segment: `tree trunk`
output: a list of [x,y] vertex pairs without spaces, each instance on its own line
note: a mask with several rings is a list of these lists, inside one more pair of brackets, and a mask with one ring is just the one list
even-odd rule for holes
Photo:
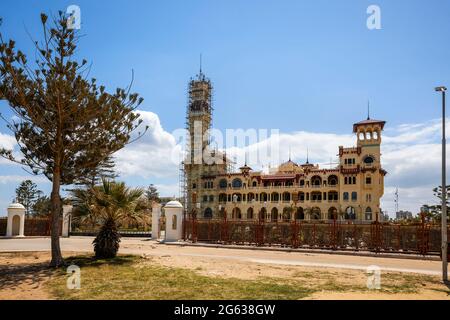
[[61,175],[60,170],[57,166],[54,171],[53,179],[52,183],[51,202],[52,219],[51,232],[51,249],[52,257],[50,265],[54,267],[59,267],[64,265],[64,261],[62,257],[59,240],[60,238],[60,217],[62,212],[62,208],[60,194],[60,181]]

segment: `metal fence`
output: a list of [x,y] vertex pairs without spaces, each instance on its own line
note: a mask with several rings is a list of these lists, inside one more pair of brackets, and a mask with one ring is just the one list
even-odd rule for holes
[[401,224],[376,222],[370,223],[362,223],[343,221],[323,221],[319,222],[305,221],[277,222],[213,219],[198,219],[190,217],[184,220],[183,231],[184,239],[193,242],[202,242],[228,244],[263,246],[275,246],[297,248],[362,251],[418,254],[425,255],[439,255],[441,248],[441,234],[439,225],[422,222],[413,224]]
[[[24,224],[24,236],[50,236],[51,232],[51,221],[52,221],[50,217],[40,217],[42,218],[34,217],[26,217]],[[6,236],[7,226],[7,218],[0,218],[0,236]],[[62,219],[60,219],[60,231],[62,228]]]

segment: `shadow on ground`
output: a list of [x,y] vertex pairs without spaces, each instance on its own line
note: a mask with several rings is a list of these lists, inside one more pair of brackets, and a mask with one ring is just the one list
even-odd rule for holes
[[137,258],[130,255],[119,256],[113,259],[104,259],[100,260],[96,259],[92,256],[85,256],[81,255],[65,258],[65,266],[61,268],[57,269],[50,267],[48,259],[38,261],[34,261],[39,258],[30,253],[30,254],[20,256],[25,260],[20,263],[16,263],[12,261],[8,263],[9,259],[12,259],[18,255],[1,255],[3,262],[0,263],[0,290],[15,290],[21,285],[25,284],[31,288],[38,288],[41,284],[47,280],[53,275],[64,273],[69,265],[76,265],[80,267],[91,266],[95,267],[103,264],[118,265],[130,264]]

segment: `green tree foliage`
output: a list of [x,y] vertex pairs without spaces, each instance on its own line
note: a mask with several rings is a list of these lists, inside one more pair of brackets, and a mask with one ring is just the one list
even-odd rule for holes
[[125,223],[134,222],[143,223],[147,212],[146,202],[143,198],[144,190],[139,188],[135,189],[126,187],[125,183],[110,181],[106,179],[102,179],[102,183],[91,189],[76,189],[72,191],[74,197],[73,201],[75,208],[75,214],[77,218],[92,223],[101,223],[101,228],[93,243],[96,257],[101,258],[108,258],[115,257],[119,248],[120,236],[117,229],[118,223]]
[[89,188],[91,188],[100,183],[102,178],[113,180],[118,177],[117,173],[114,171],[115,165],[114,161],[111,157],[107,157],[102,161],[98,165],[98,166],[84,176],[77,179],[76,184],[79,185],[83,185]]
[[150,203],[153,201],[157,202],[161,202],[160,201],[159,193],[156,187],[152,184],[150,184],[146,190],[145,193],[145,195],[147,199]]
[[51,201],[49,197],[47,196],[39,196],[33,205],[33,216],[37,216],[41,217],[44,216],[48,216],[51,212]]
[[68,16],[61,12],[49,25],[46,14],[41,14],[43,37],[42,41],[34,41],[36,60],[30,65],[25,54],[16,48],[15,40],[6,41],[0,32],[0,97],[6,100],[18,120],[7,123],[14,134],[22,154],[21,159],[15,159],[12,150],[1,150],[0,155],[8,159],[29,167],[34,174],[44,174],[52,183],[51,199],[52,223],[51,230],[52,266],[59,266],[63,264],[59,241],[60,227],[59,220],[62,214],[62,203],[60,195],[61,185],[70,185],[92,173],[103,162],[114,153],[130,142],[132,134],[142,122],[135,110],[142,101],[138,94],[130,93],[130,87],[123,89],[118,88],[114,93],[106,92],[105,87],[97,84],[96,79],[87,79],[88,64],[86,60],[77,61],[75,54],[79,38],[77,31],[68,27]]
[[34,206],[40,195],[43,191],[38,190],[37,185],[30,180],[23,180],[20,184],[15,190],[16,194],[16,198],[18,202],[22,204],[25,208],[27,216],[33,214],[34,214]]
[[[441,221],[442,213],[442,206],[441,202],[442,196],[442,186],[438,186],[433,189],[433,194],[437,199],[438,197],[439,204],[433,205],[429,205],[427,204],[423,205],[423,208],[426,212],[426,219],[428,220],[437,221],[435,222]],[[450,193],[450,186],[446,186],[446,195],[447,213],[447,217],[450,217],[450,199],[449,201]]]

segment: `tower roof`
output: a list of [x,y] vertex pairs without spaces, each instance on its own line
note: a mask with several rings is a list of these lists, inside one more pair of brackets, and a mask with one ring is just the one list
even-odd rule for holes
[[353,126],[353,132],[357,132],[357,128],[361,126],[371,125],[375,124],[379,124],[381,128],[382,131],[386,122],[386,121],[371,119],[370,118],[356,123]]

